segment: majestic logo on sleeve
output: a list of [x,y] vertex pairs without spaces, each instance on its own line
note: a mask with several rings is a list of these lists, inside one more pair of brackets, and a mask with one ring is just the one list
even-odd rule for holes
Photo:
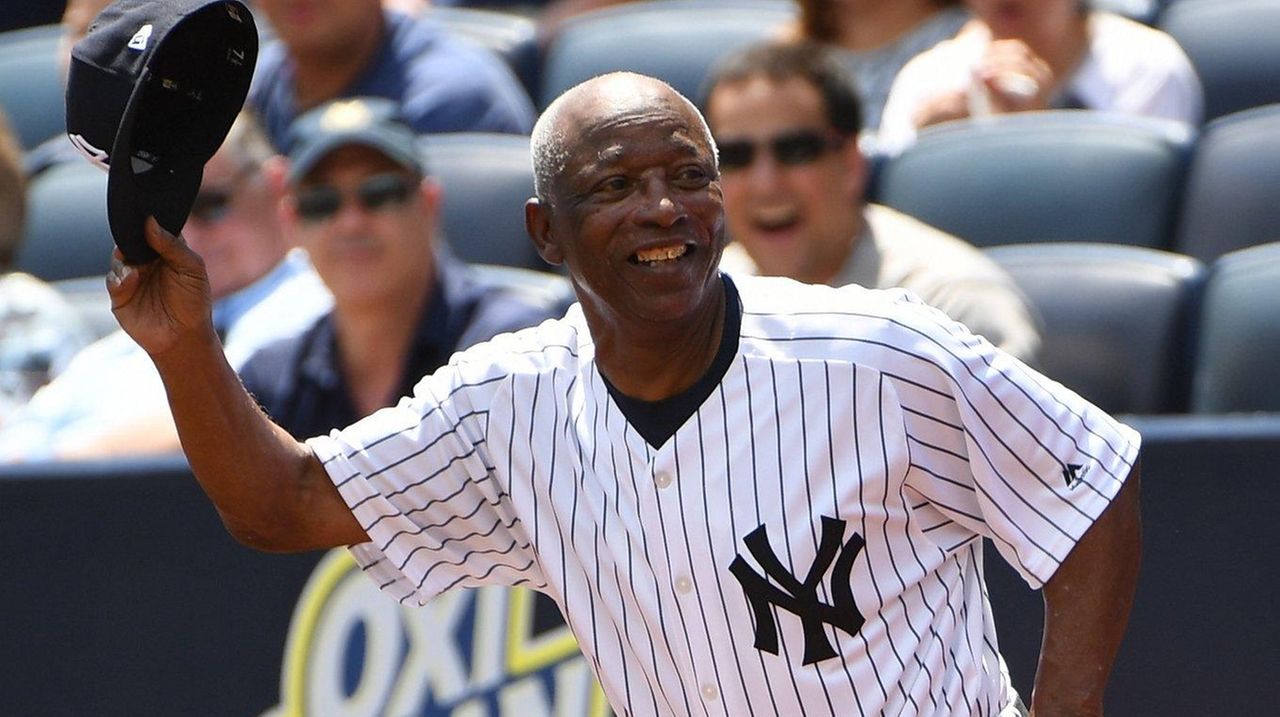
[[[730,566],[730,570],[742,586],[755,617],[755,648],[778,655],[778,635],[772,606],[788,611],[800,618],[804,636],[804,664],[811,664],[837,655],[828,638],[824,625],[836,626],[852,636],[858,632],[865,620],[857,608],[852,592],[851,576],[854,563],[866,543],[856,532],[841,545],[847,521],[823,516],[820,542],[816,556],[803,581],[788,571],[777,557],[769,543],[766,526],[761,525],[744,538],[744,544],[766,574],[761,577],[740,554]],[[818,595],[819,585],[830,568],[831,572],[830,588],[831,604],[822,602]]]
[[1067,486],[1070,490],[1076,488],[1083,480],[1091,467],[1087,465],[1075,464],[1067,464],[1062,473]]

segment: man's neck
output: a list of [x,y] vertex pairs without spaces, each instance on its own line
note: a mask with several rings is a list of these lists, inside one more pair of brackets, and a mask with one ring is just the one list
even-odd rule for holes
[[380,15],[378,22],[372,24],[363,32],[353,32],[350,42],[340,47],[331,47],[307,52],[291,53],[294,66],[293,79],[295,100],[300,111],[310,109],[339,96],[353,84],[372,62],[381,48],[384,36],[388,31],[384,16]]
[[886,1],[863,2],[859,4],[858,17],[850,17],[851,13],[839,19],[836,41],[843,48],[859,52],[875,50],[899,39],[918,25],[941,10],[933,0],[890,0]]
[[430,289],[395,305],[391,311],[386,307],[392,302],[383,302],[376,306],[335,306],[334,319],[341,370],[357,415],[364,416],[395,401],[408,353],[412,350],[417,330],[431,295]]
[[595,346],[596,360],[601,372],[617,390],[630,397],[646,401],[657,401],[673,397],[690,388],[709,370],[720,346],[725,319],[726,298],[723,280],[717,279],[718,287],[703,309],[687,320],[655,322],[646,322],[640,326],[623,325],[586,313]]

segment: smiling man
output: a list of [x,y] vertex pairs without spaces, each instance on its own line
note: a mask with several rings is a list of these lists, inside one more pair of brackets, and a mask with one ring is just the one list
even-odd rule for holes
[[547,109],[532,135],[538,195],[526,205],[527,226],[544,259],[565,265],[580,301],[565,317],[461,351],[396,404],[343,429],[299,444],[264,418],[215,349],[204,296],[181,282],[201,273],[188,248],[150,223],[149,239],[162,258],[148,267],[115,266],[109,280],[118,318],[150,352],[165,379],[191,467],[235,536],[260,550],[298,550],[347,544],[367,575],[393,599],[418,606],[454,586],[528,585],[557,601],[617,713],[633,715],[1013,715],[1021,711],[999,654],[982,575],[982,536],[988,536],[1032,585],[1045,587],[1047,630],[1032,706],[1038,715],[1096,714],[1131,604],[1139,556],[1137,433],[901,292],[811,286],[780,278],[728,278],[717,270],[724,241],[722,197],[713,141],[695,107],[668,86],[650,77],[612,73],[572,88]]
[[852,78],[825,48],[811,43],[780,44],[768,43],[747,48],[724,60],[713,73],[705,101],[708,121],[719,146],[726,214],[733,243],[726,251],[723,268],[731,273],[756,273],[836,286],[855,283],[869,288],[906,288],[1004,350],[1032,363],[1040,341],[1032,313],[1009,275],[970,244],[890,208],[864,201],[869,165],[858,146],[860,108]]

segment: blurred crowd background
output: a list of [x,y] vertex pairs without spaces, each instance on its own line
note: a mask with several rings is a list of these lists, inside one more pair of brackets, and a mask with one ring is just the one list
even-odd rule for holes
[[[859,190],[813,210],[816,218],[865,203],[916,220],[968,243],[1006,274],[1025,301],[1039,340],[1027,360],[1113,413],[1164,414],[1280,411],[1280,383],[1271,378],[1280,355],[1280,143],[1280,0],[920,0],[551,0],[547,2],[385,0],[251,0],[262,41],[249,107],[269,146],[235,150],[253,159],[225,171],[222,194],[207,192],[192,221],[207,228],[222,220],[248,176],[235,167],[263,168],[264,184],[248,192],[267,202],[265,217],[291,185],[270,180],[273,155],[289,156],[293,121],[305,111],[346,96],[379,96],[399,103],[401,117],[417,134],[421,162],[440,189],[439,232],[452,256],[492,270],[489,280],[567,297],[563,277],[539,259],[524,233],[522,205],[534,191],[527,137],[538,111],[571,85],[604,71],[633,70],[663,78],[708,111],[709,81],[727,54],[762,42],[819,45],[843,68],[855,89]],[[112,247],[105,212],[106,175],[77,154],[63,132],[63,84],[70,47],[106,3],[101,0],[30,1],[0,8],[0,333],[0,461],[53,460],[176,451],[165,430],[140,421],[127,434],[98,430],[124,412],[136,374],[95,370],[126,361],[102,282]],[[807,218],[780,208],[764,219],[743,214],[782,183],[804,200],[799,174],[829,148],[765,137],[740,120],[722,137],[721,118],[708,113],[716,140],[739,151],[723,155],[730,229],[760,271],[780,274],[747,241],[752,230],[805,233]],[[307,252],[277,227],[267,266]],[[314,312],[282,322],[299,331],[330,305],[324,287],[316,287]],[[794,109],[781,94],[745,117],[769,123],[773,108]],[[102,412],[87,411],[88,394],[99,394]],[[66,439],[75,420],[94,425]],[[758,156],[768,144],[772,165]]]

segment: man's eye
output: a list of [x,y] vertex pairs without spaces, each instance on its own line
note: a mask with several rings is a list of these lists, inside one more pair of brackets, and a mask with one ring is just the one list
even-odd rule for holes
[[596,191],[603,193],[618,193],[626,190],[628,186],[627,180],[623,177],[618,176],[608,178],[597,185]]
[[677,180],[683,183],[692,185],[696,185],[707,182],[710,174],[701,167],[695,166],[689,166],[681,169],[677,174]]

